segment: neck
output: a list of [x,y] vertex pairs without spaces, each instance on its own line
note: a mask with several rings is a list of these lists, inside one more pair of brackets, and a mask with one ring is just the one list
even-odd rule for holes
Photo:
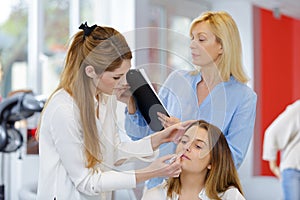
[[204,173],[202,174],[188,173],[182,172],[180,176],[181,186],[181,195],[183,196],[198,197],[198,195],[203,188],[205,187],[205,177],[206,175]]
[[214,66],[212,67],[205,67],[201,68],[201,72],[203,80],[206,84],[209,89],[211,89],[215,86],[221,82],[222,82],[222,78],[220,77],[218,69]]

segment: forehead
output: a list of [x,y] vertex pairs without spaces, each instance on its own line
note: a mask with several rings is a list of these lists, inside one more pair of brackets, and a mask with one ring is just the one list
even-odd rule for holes
[[191,32],[193,36],[194,35],[205,34],[213,36],[214,35],[211,30],[210,25],[209,26],[208,22],[200,22],[196,24],[193,27]]
[[188,136],[191,140],[199,139],[204,141],[208,141],[208,132],[203,128],[196,126],[192,126],[192,127],[188,129],[184,135]]
[[131,66],[131,61],[130,59],[127,59],[123,60],[121,65],[119,65],[121,66],[117,68],[112,71],[112,73],[117,74],[123,74],[127,72]]

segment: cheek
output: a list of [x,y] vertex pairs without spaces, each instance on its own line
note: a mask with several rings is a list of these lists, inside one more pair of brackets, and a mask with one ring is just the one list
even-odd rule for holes
[[181,152],[182,150],[182,146],[180,142],[177,146],[175,153],[177,154]]
[[97,88],[99,89],[103,92],[109,94],[111,93],[115,85],[115,81],[112,81],[115,79],[105,78],[107,77],[103,77],[98,81]]
[[116,81],[112,78],[110,77],[103,76],[99,82],[100,83],[106,86],[107,87],[114,86]]

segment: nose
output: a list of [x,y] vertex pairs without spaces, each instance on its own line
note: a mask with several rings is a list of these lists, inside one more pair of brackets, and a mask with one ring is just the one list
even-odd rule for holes
[[194,39],[192,41],[191,39],[190,45],[190,49],[192,49],[196,48],[196,43]]
[[183,147],[184,150],[189,152],[190,150],[191,143],[186,143]]
[[195,48],[193,46],[193,41],[191,41],[190,44],[190,49],[191,49]]

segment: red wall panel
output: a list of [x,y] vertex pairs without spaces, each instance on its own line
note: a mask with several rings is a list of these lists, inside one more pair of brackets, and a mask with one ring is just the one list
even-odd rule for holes
[[268,163],[262,160],[262,148],[264,132],[266,129],[272,122],[285,108],[285,107],[296,99],[300,97],[300,84],[298,76],[300,75],[300,55],[300,38],[296,36],[300,34],[300,21],[283,15],[278,19],[274,17],[271,11],[254,7],[254,49],[255,69],[254,67],[255,81],[254,86],[259,98],[257,111],[256,130],[254,141],[255,148],[254,157],[254,175],[272,175],[268,167]]

